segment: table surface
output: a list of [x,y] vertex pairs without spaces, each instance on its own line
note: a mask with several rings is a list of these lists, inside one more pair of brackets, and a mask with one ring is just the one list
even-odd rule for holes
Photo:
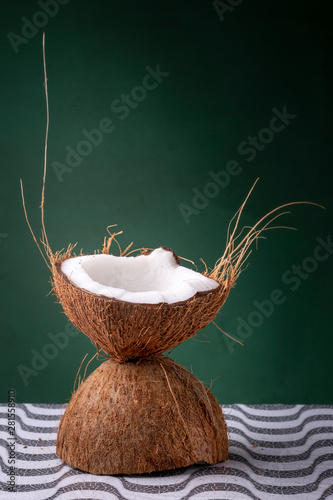
[[8,500],[70,500],[77,499],[158,500],[162,499],[177,500],[247,499],[276,500],[289,498],[296,500],[333,499],[333,406],[321,405],[224,405],[223,409],[227,423],[230,440],[229,461],[213,466],[198,465],[166,472],[132,476],[95,476],[72,468],[66,465],[56,456],[55,449],[56,430],[61,415],[65,408],[61,405],[16,404],[15,448],[16,492],[8,493],[6,485],[9,470],[8,459],[8,427],[7,404],[0,404],[0,458],[1,462],[0,485],[0,498]]

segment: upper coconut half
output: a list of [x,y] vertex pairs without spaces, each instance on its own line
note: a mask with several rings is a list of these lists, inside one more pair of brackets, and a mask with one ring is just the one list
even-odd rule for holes
[[227,297],[228,292],[222,284],[215,280],[182,266],[176,254],[167,248],[161,247],[148,254],[134,257],[120,257],[104,254],[88,255],[55,260],[53,264],[53,274],[55,291],[68,317],[72,323],[113,358],[122,361],[155,355],[174,347],[206,326],[215,316]]

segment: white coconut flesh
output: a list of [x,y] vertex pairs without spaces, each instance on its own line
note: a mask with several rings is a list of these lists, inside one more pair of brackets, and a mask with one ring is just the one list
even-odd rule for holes
[[171,304],[187,300],[200,292],[207,292],[218,287],[219,283],[199,273],[178,264],[172,251],[162,248],[157,248],[148,255],[142,255],[135,257],[120,257],[103,254],[74,257],[64,261],[61,266],[62,272],[78,287],[94,294],[129,302],[151,304],[166,303]]

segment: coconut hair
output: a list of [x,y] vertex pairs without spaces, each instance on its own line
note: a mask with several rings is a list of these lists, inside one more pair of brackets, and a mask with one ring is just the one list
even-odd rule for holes
[[245,226],[237,233],[242,213],[247,202],[259,179],[256,179],[244,201],[230,221],[228,226],[227,233],[226,246],[224,252],[215,264],[214,268],[210,271],[206,270],[203,274],[224,284],[228,290],[235,285],[236,281],[243,270],[245,264],[252,252],[251,248],[253,243],[257,243],[259,239],[264,238],[263,233],[269,230],[278,229],[284,229],[297,230],[296,228],[288,226],[273,226],[272,223],[280,217],[290,213],[291,212],[283,209],[296,205],[303,204],[313,205],[324,209],[324,207],[313,202],[301,201],[290,202],[279,206],[267,213],[255,224],[251,227]]

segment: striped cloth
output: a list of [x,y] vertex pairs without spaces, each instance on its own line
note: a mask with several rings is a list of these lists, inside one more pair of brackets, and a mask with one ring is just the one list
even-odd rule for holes
[[15,446],[16,472],[16,492],[8,492],[6,485],[9,470],[8,459],[8,431],[7,406],[3,404],[0,408],[0,435],[1,455],[0,498],[8,500],[70,500],[77,499],[176,500],[249,499],[274,500],[290,498],[296,500],[333,499],[333,406],[239,405],[227,405],[223,407],[228,426],[230,441],[230,452],[228,461],[215,466],[199,465],[167,472],[133,476],[95,476],[72,468],[64,464],[55,454],[56,428],[64,408],[60,405],[17,404],[16,409],[16,442]]

